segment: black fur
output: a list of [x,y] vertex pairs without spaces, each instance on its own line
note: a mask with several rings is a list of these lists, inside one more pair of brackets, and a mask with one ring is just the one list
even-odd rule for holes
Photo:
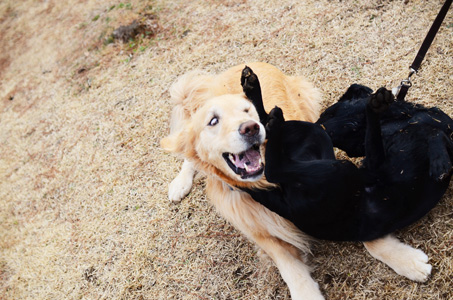
[[[258,79],[251,69],[246,67],[243,72],[241,82],[244,92],[254,104],[267,131],[265,176],[269,182],[278,183],[280,187],[270,190],[246,190],[255,200],[291,221],[300,229],[316,238],[340,241],[369,241],[383,236],[417,221],[435,206],[445,192],[450,181],[453,152],[452,132],[453,120],[436,108],[429,109],[406,102],[393,102],[393,94],[382,87],[374,95],[368,87],[352,85],[339,101],[324,112],[316,124],[300,121],[285,121],[281,110],[277,106],[268,114],[264,111]],[[358,168],[348,160],[335,160],[333,146],[343,149],[351,156],[365,156],[362,167]]]

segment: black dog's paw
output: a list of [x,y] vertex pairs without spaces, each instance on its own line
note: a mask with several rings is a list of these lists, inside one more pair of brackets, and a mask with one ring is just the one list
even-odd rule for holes
[[285,121],[282,109],[278,108],[280,107],[275,106],[270,112],[269,114],[268,121],[265,128],[266,128],[266,132],[268,136],[270,136],[274,133],[278,132],[280,127],[282,126]]
[[375,93],[370,96],[369,105],[374,112],[377,113],[382,113],[386,111],[389,107],[392,102],[394,102],[394,96],[391,91],[387,90],[387,89],[383,87],[378,89]]
[[256,88],[256,86],[259,82],[257,78],[257,76],[253,71],[252,69],[247,66],[244,66],[246,67],[242,70],[241,79],[241,85],[243,89],[243,90],[246,94]]

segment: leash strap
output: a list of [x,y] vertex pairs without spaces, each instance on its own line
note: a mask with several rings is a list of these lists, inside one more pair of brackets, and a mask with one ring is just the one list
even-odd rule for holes
[[398,88],[399,90],[397,93],[397,99],[403,102],[408,90],[412,85],[410,79],[413,74],[417,73],[420,66],[424,58],[436,35],[445,17],[452,3],[452,0],[446,0],[434,21],[423,42],[415,58],[410,67],[410,72],[407,79],[403,80]]

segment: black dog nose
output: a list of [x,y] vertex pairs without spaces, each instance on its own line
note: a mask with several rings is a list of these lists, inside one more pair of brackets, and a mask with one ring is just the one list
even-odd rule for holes
[[252,137],[258,134],[260,130],[260,128],[259,124],[253,121],[249,121],[242,123],[239,128],[239,132],[240,134],[248,137]]

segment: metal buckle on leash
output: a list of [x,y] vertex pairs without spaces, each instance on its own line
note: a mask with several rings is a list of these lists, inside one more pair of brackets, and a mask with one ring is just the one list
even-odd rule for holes
[[444,19],[448,12],[453,0],[446,0],[442,7],[435,19],[428,32],[414,60],[410,66],[410,72],[407,79],[403,80],[398,87],[392,89],[392,92],[398,101],[403,101],[407,93],[408,89],[412,86],[412,82],[410,80],[411,76],[416,73],[420,66],[440,27]]
[[417,73],[416,69],[410,68],[410,71],[408,77],[400,82],[400,85],[397,87],[392,89],[392,92],[395,97],[397,97],[402,87],[410,88],[412,86],[411,77],[413,75]]

